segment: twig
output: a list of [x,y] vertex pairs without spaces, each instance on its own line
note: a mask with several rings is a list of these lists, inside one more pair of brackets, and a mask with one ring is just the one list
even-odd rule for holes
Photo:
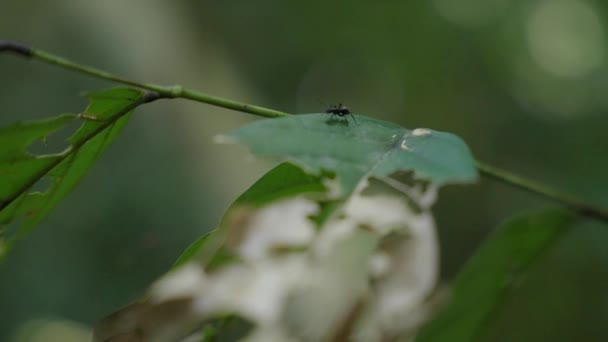
[[28,58],[35,59],[97,78],[127,85],[156,92],[162,98],[182,98],[238,111],[271,118],[286,116],[290,114],[275,110],[243,103],[191,90],[178,85],[170,86],[163,86],[152,84],[142,83],[126,79],[98,69],[82,65],[44,51],[32,48],[20,43],[8,41],[0,41],[0,52],[13,52],[20,56]]
[[[275,118],[289,115],[288,113],[244,103],[191,90],[178,85],[172,86],[163,86],[137,82],[120,77],[98,69],[79,64],[41,50],[35,49],[20,43],[9,41],[0,41],[0,52],[12,52],[19,56],[38,60],[97,78],[127,85],[155,92],[159,98],[181,98],[269,118]],[[608,222],[608,211],[594,206],[586,202],[555,190],[551,188],[491,166],[476,160],[476,165],[481,174],[487,177],[541,196],[562,204],[581,215],[594,218]]]
[[586,202],[567,194],[562,193],[554,189],[549,187],[524,178],[501,169],[491,166],[476,160],[476,165],[479,171],[482,175],[487,177],[523,190],[528,192],[533,193],[557,202],[582,215],[608,222],[608,211],[594,206]]

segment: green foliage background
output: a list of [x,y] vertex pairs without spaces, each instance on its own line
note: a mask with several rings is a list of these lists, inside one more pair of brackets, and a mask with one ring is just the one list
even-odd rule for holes
[[[542,8],[543,1],[464,0],[458,9],[448,7],[445,0],[377,3],[358,1],[333,2],[239,1],[199,1],[167,2],[142,0],[85,2],[74,0],[13,2],[4,2],[0,14],[2,38],[20,40],[49,51],[135,79],[163,84],[179,83],[202,91],[290,112],[316,112],[324,108],[319,102],[345,102],[353,110],[410,128],[425,127],[452,132],[466,140],[477,158],[553,185],[604,207],[608,206],[606,140],[608,64],[606,40],[587,46],[570,46],[572,51],[584,51],[560,69],[539,57],[534,34],[545,33],[544,42],[564,32],[534,28],[543,12],[559,18],[560,8]],[[8,340],[26,320],[41,318],[63,318],[89,324],[142,293],[148,283],[168,269],[188,243],[215,226],[225,208],[271,164],[246,159],[245,149],[212,144],[211,138],[255,118],[238,113],[177,100],[161,102],[139,108],[119,138],[67,200],[0,265],[0,340]],[[534,265],[535,273],[524,279],[500,317],[491,340],[591,340],[605,335],[600,325],[608,316],[608,252],[608,230],[592,222],[582,224],[565,236]],[[548,206],[532,196],[484,180],[477,186],[444,188],[436,212],[443,248],[443,270],[446,281],[452,278],[479,243],[497,224],[516,212]],[[0,123],[3,127],[17,120],[42,118],[84,109],[87,100],[75,94],[111,86],[107,83],[93,80],[44,65],[2,55],[0,59]],[[599,2],[557,1],[574,19],[580,12],[597,19],[604,35],[608,32],[608,5]],[[589,37],[589,26],[575,20],[559,27],[576,36]],[[589,68],[576,76],[559,71],[581,70],[580,64]],[[61,150],[60,141],[39,149]]]

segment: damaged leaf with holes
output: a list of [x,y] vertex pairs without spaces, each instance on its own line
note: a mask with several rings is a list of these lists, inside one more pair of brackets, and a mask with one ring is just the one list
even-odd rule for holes
[[436,199],[437,185],[415,181],[401,183],[399,190],[379,180],[372,180],[347,199],[338,201],[326,181],[308,174],[292,164],[281,164],[259,180],[233,204],[224,217],[219,229],[202,238],[181,257],[177,267],[153,285],[145,301],[139,301],[102,320],[95,329],[95,341],[101,341],[138,332],[146,340],[182,340],[186,338],[200,340],[212,329],[214,334],[228,332],[221,327],[227,316],[248,324],[233,340],[260,341],[287,341],[293,339],[311,341],[339,340],[372,341],[412,337],[437,307],[438,247],[434,222],[430,209]]
[[333,118],[326,114],[307,114],[257,121],[219,137],[219,142],[237,142],[247,145],[255,155],[289,160],[313,172],[324,170],[333,172],[337,175],[344,196],[348,196],[360,181],[368,176],[385,177],[399,171],[411,171],[417,180],[429,181],[439,186],[454,183],[471,183],[476,181],[478,176],[472,156],[466,144],[458,137],[449,133],[420,128],[412,130],[406,129],[392,123],[363,116],[357,114],[357,124],[349,121]]
[[[90,103],[82,115],[64,115],[42,121],[22,122],[0,129],[0,261],[17,238],[22,237],[43,220],[82,178],[93,164],[116,137],[127,122],[130,112],[138,105],[145,101],[144,93],[138,90],[127,88],[116,88],[89,94]],[[28,148],[37,141],[44,140],[50,135],[77,120],[81,120],[83,125],[68,139],[69,147],[60,153],[37,155],[28,152]],[[43,191],[32,190],[33,186],[45,179],[50,179],[50,185]]]

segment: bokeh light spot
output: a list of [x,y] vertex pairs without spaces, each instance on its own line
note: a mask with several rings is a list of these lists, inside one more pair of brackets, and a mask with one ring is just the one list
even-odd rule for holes
[[531,11],[527,24],[527,32],[528,48],[533,59],[543,70],[558,77],[567,78],[578,78],[586,75],[601,65],[605,50],[602,22],[596,10],[586,3],[581,1],[565,0],[553,0],[551,1],[540,1]]
[[438,13],[447,20],[456,25],[467,28],[475,28],[480,27],[493,21],[501,14],[502,14],[507,7],[509,0],[433,0],[433,3]]

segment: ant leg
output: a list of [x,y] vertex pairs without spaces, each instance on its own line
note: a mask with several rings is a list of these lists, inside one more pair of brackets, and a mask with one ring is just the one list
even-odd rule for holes
[[355,117],[351,112],[350,115],[353,119],[356,124],[358,125],[357,121]]

